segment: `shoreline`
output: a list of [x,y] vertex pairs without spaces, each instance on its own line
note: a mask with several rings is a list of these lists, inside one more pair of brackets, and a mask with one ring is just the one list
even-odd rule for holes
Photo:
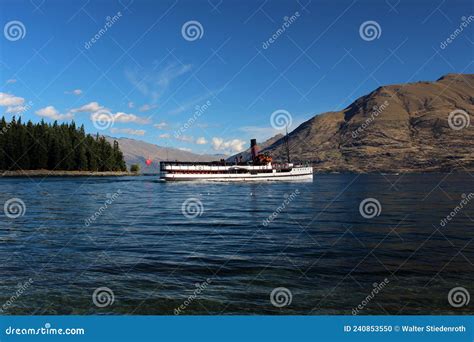
[[60,170],[62,171],[54,170],[16,170],[14,171],[0,171],[0,178],[5,177],[115,177],[132,176],[136,176],[140,174],[127,171],[106,171],[102,172],[94,171],[68,171]]

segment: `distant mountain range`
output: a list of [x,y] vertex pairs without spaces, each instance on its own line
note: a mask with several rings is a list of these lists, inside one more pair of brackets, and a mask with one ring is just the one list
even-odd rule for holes
[[[204,162],[218,160],[227,158],[227,156],[218,154],[207,154],[201,155],[181,150],[176,148],[164,147],[134,139],[124,138],[117,138],[106,136],[106,140],[110,142],[117,140],[120,148],[123,154],[128,167],[133,164],[139,164],[140,166],[141,172],[150,173],[154,173],[159,171],[159,161],[163,161],[167,160],[174,161],[197,161]],[[150,166],[146,165],[146,160],[149,159],[153,162]]]
[[[302,124],[289,134],[289,141],[292,160],[296,162],[310,162],[318,171],[387,172],[448,171],[454,170],[465,171],[474,169],[474,74],[449,74],[433,82],[422,82],[384,86],[378,88],[369,94],[358,99],[341,111],[323,113],[315,116]],[[284,161],[286,157],[285,140],[281,137],[268,146],[262,146],[262,151],[271,154],[275,160]],[[243,159],[249,159],[249,154],[245,151]],[[228,159],[233,160],[235,155]]]

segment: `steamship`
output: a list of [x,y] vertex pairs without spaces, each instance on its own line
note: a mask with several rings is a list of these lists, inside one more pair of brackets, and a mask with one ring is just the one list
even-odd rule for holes
[[286,141],[287,151],[287,163],[279,164],[272,163],[272,158],[266,154],[259,154],[256,139],[251,139],[251,162],[242,162],[242,156],[236,158],[235,163],[230,163],[223,160],[212,162],[180,162],[164,161],[160,162],[160,180],[165,181],[195,181],[200,180],[223,181],[267,181],[310,180],[313,178],[313,170],[311,166],[307,166],[295,165],[290,162],[288,140]]

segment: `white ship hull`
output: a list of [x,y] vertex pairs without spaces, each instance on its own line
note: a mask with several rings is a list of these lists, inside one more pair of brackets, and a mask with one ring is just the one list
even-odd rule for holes
[[227,182],[234,181],[288,181],[309,180],[313,180],[313,171],[312,167],[293,167],[288,170],[280,170],[274,169],[270,166],[264,166],[260,167],[254,166],[247,167],[201,166],[169,166],[161,170],[160,179],[166,181],[223,181]]

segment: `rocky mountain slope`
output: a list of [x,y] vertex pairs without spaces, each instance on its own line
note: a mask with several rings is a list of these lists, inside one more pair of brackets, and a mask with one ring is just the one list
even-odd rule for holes
[[[120,148],[123,154],[128,167],[133,164],[139,164],[142,172],[148,172],[152,173],[158,171],[158,162],[163,160],[182,161],[200,161],[204,162],[218,160],[228,157],[223,155],[202,155],[180,150],[176,148],[164,147],[129,138],[115,138],[106,136],[106,139],[110,142],[117,140]],[[148,158],[153,162],[150,166],[146,165],[146,161]]]
[[[387,172],[474,170],[474,74],[449,74],[433,82],[421,82],[379,87],[369,94],[358,99],[342,111],[324,113],[316,116],[302,124],[289,134],[290,148],[293,161],[312,163],[316,170],[324,171]],[[284,139],[279,139],[262,151],[269,151],[276,160],[285,160],[285,150]]]

